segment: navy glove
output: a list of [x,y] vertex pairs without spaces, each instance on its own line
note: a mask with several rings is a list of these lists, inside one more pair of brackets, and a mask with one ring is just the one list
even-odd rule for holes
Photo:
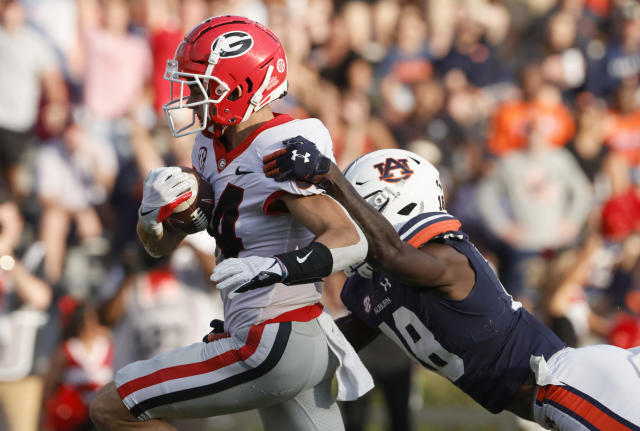
[[223,335],[225,335],[224,326],[224,321],[217,319],[215,319],[210,322],[210,325],[213,329],[208,334],[203,337],[203,342],[207,343],[213,341],[218,338],[222,338]]
[[297,136],[283,141],[284,148],[268,155],[263,158],[264,172],[268,177],[272,177],[277,181],[298,180],[310,183],[318,183],[313,179],[318,175],[324,174],[328,172],[331,164],[331,160],[320,152],[314,143],[301,136]]

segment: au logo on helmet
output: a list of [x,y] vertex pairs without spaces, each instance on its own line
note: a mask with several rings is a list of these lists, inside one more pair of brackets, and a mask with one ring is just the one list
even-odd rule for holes
[[220,58],[231,58],[241,56],[250,50],[254,43],[252,36],[245,32],[239,31],[231,31],[233,32],[228,32],[221,35],[212,42],[211,47],[211,51],[214,52],[218,47],[219,42],[223,44],[220,48]]
[[384,163],[375,164],[374,167],[379,170],[380,175],[379,179],[388,182],[399,182],[407,179],[415,172],[409,168],[407,159],[403,159],[387,158]]

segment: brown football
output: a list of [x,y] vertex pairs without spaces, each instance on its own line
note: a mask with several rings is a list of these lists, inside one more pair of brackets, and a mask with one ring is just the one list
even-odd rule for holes
[[165,221],[171,227],[181,232],[188,234],[196,233],[206,229],[213,211],[214,203],[214,193],[211,185],[205,178],[192,168],[185,167],[181,167],[182,171],[187,172],[197,177],[197,183],[191,191],[192,193],[191,197],[177,206]]

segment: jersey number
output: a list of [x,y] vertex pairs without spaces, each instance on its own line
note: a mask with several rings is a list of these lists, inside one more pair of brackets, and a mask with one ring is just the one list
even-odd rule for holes
[[462,358],[446,350],[435,338],[433,334],[424,324],[414,312],[402,306],[393,312],[394,326],[403,339],[405,343],[401,342],[394,331],[385,323],[380,324],[381,330],[403,348],[407,345],[412,356],[416,358],[423,366],[433,370],[454,382],[464,374],[464,364]]
[[239,251],[243,249],[242,239],[237,237],[235,231],[235,225],[239,216],[239,207],[243,197],[244,189],[229,183],[221,195],[212,217],[208,230],[209,234],[215,237],[218,246],[226,258],[238,256]]

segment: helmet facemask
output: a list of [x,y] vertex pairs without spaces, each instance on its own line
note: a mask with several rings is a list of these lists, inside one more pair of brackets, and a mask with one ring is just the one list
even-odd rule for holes
[[[225,82],[214,76],[207,76],[193,73],[179,72],[177,60],[168,60],[164,78],[170,82],[170,101],[162,106],[173,137],[180,137],[204,131],[211,126],[210,115],[213,104],[218,104],[228,96],[231,90]],[[190,110],[191,121],[185,126],[180,124],[185,116],[180,114],[186,109]],[[213,93],[217,96],[213,99],[209,96],[211,84],[216,85]],[[197,112],[201,108],[201,118],[197,118]],[[197,96],[191,95],[195,91],[199,92]]]

